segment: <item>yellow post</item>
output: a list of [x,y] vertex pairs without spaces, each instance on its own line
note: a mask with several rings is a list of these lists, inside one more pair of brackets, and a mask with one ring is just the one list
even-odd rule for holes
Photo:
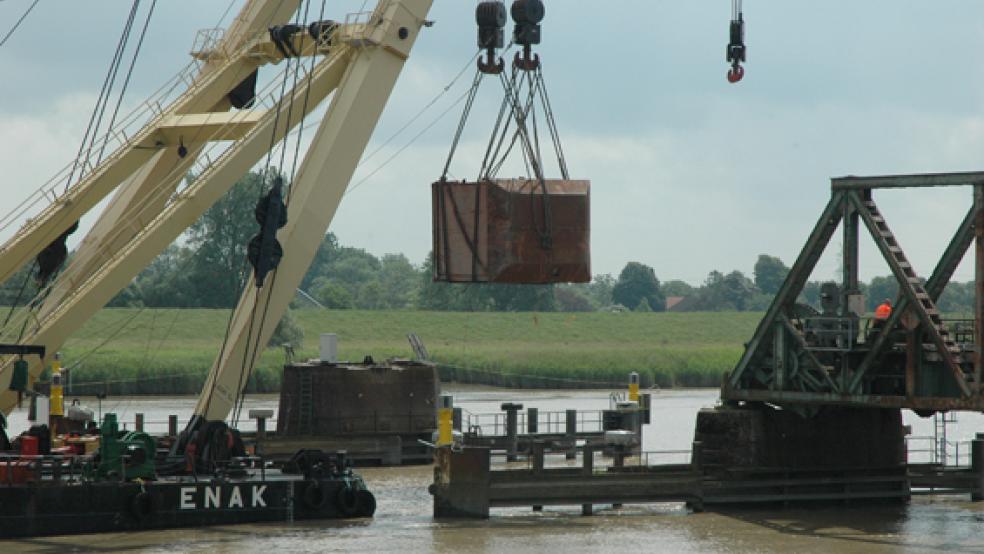
[[628,399],[630,401],[639,402],[639,374],[636,372],[631,372],[629,376],[629,380]]
[[49,412],[50,416],[64,416],[64,410],[63,390],[60,357],[60,353],[55,353],[52,365],[52,378],[50,394],[50,407]]
[[453,435],[452,431],[453,419],[453,397],[450,395],[442,395],[440,399],[440,406],[438,412],[438,437],[437,446],[450,446],[453,442]]

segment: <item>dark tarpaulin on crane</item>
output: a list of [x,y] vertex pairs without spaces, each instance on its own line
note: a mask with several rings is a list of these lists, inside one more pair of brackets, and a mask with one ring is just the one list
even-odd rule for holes
[[[434,274],[435,281],[543,284],[561,282],[589,282],[591,278],[589,241],[590,237],[589,181],[548,179],[543,188],[536,180],[515,179],[474,182],[437,181],[432,185]],[[544,247],[544,239],[549,239],[549,248]]]

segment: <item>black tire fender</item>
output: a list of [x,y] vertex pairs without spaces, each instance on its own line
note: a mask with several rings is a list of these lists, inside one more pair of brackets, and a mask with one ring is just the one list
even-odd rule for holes
[[136,520],[140,522],[145,522],[156,510],[156,504],[154,496],[150,492],[142,491],[132,497],[129,504],[129,510]]
[[306,486],[302,494],[302,500],[305,506],[311,509],[318,510],[322,509],[327,504],[328,496],[323,486],[317,481],[309,481]]
[[373,494],[369,490],[361,489],[356,492],[357,511],[359,516],[364,517],[372,517],[376,510],[376,500]]
[[355,517],[359,515],[359,498],[356,489],[349,487],[341,487],[336,495],[336,504],[341,514],[346,517]]

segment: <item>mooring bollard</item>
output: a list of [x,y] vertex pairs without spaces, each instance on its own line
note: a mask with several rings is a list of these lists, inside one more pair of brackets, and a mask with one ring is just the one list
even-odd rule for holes
[[462,420],[463,416],[462,412],[462,408],[458,407],[452,407],[452,430],[461,432],[462,428]]
[[518,448],[518,411],[523,408],[522,404],[512,403],[503,403],[500,407],[506,414],[506,441],[507,453],[506,462],[512,462],[517,460]]
[[273,417],[273,410],[267,409],[251,409],[248,413],[250,419],[254,419],[256,422],[256,429],[254,453],[257,456],[262,456],[263,447],[262,444],[265,440],[266,436],[266,420]]
[[640,378],[638,372],[631,372],[629,375],[628,398],[629,401],[638,402],[639,400],[639,388]]
[[971,443],[971,464],[972,470],[976,478],[976,482],[971,494],[971,501],[978,501],[984,500],[984,433],[977,433]]
[[577,449],[577,440],[576,436],[577,430],[577,409],[567,409],[566,414],[565,441],[568,445],[568,449],[565,456],[567,460],[571,460],[576,459]]
[[651,424],[651,406],[652,396],[649,392],[645,394],[640,394],[640,401],[639,405],[641,412],[641,423],[647,425]]
[[[586,477],[590,477],[593,472],[594,446],[586,443],[582,451],[583,457],[582,472]],[[582,504],[582,515],[589,516],[593,514],[593,507],[591,503]]]
[[[545,442],[538,440],[532,442],[531,447],[531,452],[533,460],[532,470],[534,475],[541,475],[543,472],[545,464]],[[542,505],[533,505],[532,509],[536,512],[542,511],[543,507]]]
[[168,436],[172,437],[176,437],[178,433],[177,429],[178,425],[178,420],[177,415],[168,415]]
[[135,413],[135,431],[140,432],[144,432],[144,413]]
[[527,409],[527,433],[534,434],[538,432],[538,408],[531,407]]
[[453,397],[450,395],[441,395],[440,400],[440,406],[438,412],[438,437],[437,446],[449,446],[453,444]]

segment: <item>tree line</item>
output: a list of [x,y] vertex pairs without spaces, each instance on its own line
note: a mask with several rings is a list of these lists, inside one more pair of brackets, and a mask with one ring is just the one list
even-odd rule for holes
[[[617,277],[610,274],[595,275],[591,283],[547,285],[453,284],[433,281],[431,257],[415,264],[403,254],[388,254],[378,257],[362,249],[342,245],[333,233],[326,234],[302,283],[294,306],[309,304],[334,309],[414,309],[444,311],[666,311],[669,298],[677,311],[765,311],[790,270],[778,257],[760,254],[750,277],[737,270],[729,272],[711,271],[703,282],[695,286],[680,280],[659,281],[654,268],[638,262],[628,262]],[[246,245],[259,228],[254,216],[255,203],[266,188],[262,175],[251,172],[210,208],[176,243],[171,245],[108,304],[114,307],[233,308],[252,269],[246,262]],[[24,268],[0,287],[0,305],[26,304],[37,292],[30,266]],[[973,312],[974,284],[951,282],[938,303],[941,310],[951,312]],[[885,298],[895,299],[899,290],[893,276],[880,276],[860,286],[871,310]],[[808,281],[798,301],[818,308],[821,281]]]

